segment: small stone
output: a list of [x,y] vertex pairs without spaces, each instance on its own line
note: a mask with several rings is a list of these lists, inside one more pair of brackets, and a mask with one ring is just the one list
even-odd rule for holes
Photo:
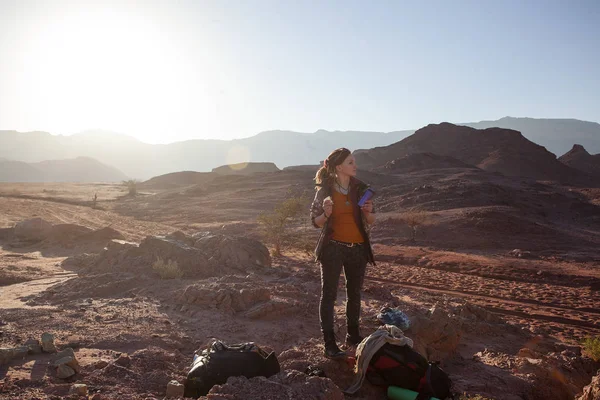
[[166,397],[167,398],[176,398],[183,397],[184,395],[184,385],[180,384],[177,380],[172,380],[167,384]]
[[7,363],[14,358],[15,354],[14,349],[12,348],[0,348],[0,365],[6,364]]
[[41,337],[42,347],[42,351],[44,352],[51,353],[55,353],[57,350],[54,344],[54,336],[48,332],[44,332]]
[[99,393],[97,393],[93,395],[90,399],[91,400],[104,400],[104,397]]
[[54,365],[57,366],[62,365],[66,365],[73,369],[75,372],[79,372],[81,368],[75,356],[75,354],[72,348],[66,348],[60,352],[55,355],[54,361]]
[[75,357],[75,354],[73,349],[69,347],[66,348],[57,353],[53,356],[55,360],[57,360],[66,357]]
[[64,364],[62,364],[58,366],[57,371],[57,377],[61,379],[65,379],[75,375],[76,372],[70,367]]
[[23,344],[28,347],[30,355],[31,354],[40,354],[42,351],[42,347],[39,341],[35,339],[30,338]]
[[16,347],[13,349],[14,353],[14,358],[24,358],[29,352],[29,348],[26,346],[18,346],[20,347]]
[[88,394],[88,388],[86,384],[74,384],[70,389],[70,394],[74,394],[78,396],[87,396]]
[[526,347],[523,348],[522,348],[517,352],[517,356],[525,358],[536,358],[538,357],[533,350],[530,349]]
[[108,362],[104,360],[99,360],[94,363],[94,368],[96,369],[100,369],[105,368],[108,364]]

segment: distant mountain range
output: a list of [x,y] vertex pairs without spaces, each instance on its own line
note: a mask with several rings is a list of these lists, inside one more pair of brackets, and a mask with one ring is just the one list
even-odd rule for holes
[[580,144],[592,153],[600,153],[600,124],[595,122],[591,122],[572,119],[545,119],[523,118],[505,117],[495,121],[483,121],[475,123],[464,123],[458,124],[469,126],[478,129],[483,129],[497,127],[515,130],[521,132],[523,136],[533,142],[543,146],[549,151],[559,156],[567,152],[575,143]]
[[[290,131],[267,131],[248,138],[228,141],[222,140],[192,140],[167,144],[154,145],[141,142],[129,136],[101,131],[88,131],[70,136],[54,135],[44,132],[32,132],[0,131],[0,158],[33,163],[48,160],[70,159],[83,156],[93,158],[104,164],[113,166],[131,178],[144,179],[176,171],[209,171],[218,166],[246,161],[275,163],[279,168],[297,165],[316,165],[332,150],[338,147],[347,147],[353,150],[387,146],[400,141],[413,134],[412,130],[390,132],[330,131],[319,130],[313,133],[302,133]],[[484,121],[476,123],[460,124],[480,129],[496,126],[521,131],[524,137],[559,155],[565,153],[576,143],[583,145],[590,153],[600,153],[600,124],[570,119],[540,119],[507,117],[496,121]]]
[[87,157],[79,157],[74,159],[52,160],[48,160],[36,163],[28,163],[20,161],[15,161],[4,158],[0,159],[0,182],[104,182],[119,181],[127,179],[127,176],[116,168],[104,164],[94,159]]
[[405,131],[385,133],[376,132],[340,131],[330,132],[322,130],[313,133],[302,133],[287,131],[273,131],[263,132],[249,138],[228,141],[222,140],[192,140],[167,144],[147,144],[125,135],[112,134],[90,131],[70,136],[54,135],[43,132],[32,132],[0,131],[0,156],[15,160],[29,162],[37,162],[50,159],[63,159],[81,156],[90,157],[117,168],[132,178],[145,179],[170,172],[183,171],[209,171],[218,166],[248,161],[259,162],[273,162],[280,168],[293,165],[316,164],[335,148],[343,146],[353,149],[387,145],[395,142],[413,133],[413,131]]

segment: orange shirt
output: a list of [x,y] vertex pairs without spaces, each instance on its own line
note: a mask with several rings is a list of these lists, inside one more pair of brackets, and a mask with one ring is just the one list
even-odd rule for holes
[[333,189],[332,198],[334,204],[331,218],[331,222],[333,231],[333,235],[332,239],[342,242],[351,243],[363,243],[364,239],[355,221],[353,213],[353,208],[351,200],[346,205],[347,197]]

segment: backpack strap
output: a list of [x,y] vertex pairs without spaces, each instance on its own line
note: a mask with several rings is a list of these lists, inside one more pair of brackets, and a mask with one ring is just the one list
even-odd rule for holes
[[435,395],[434,391],[431,385],[431,363],[428,363],[427,372],[426,370],[425,379],[425,383],[424,387],[420,390],[415,400],[428,400],[433,396]]

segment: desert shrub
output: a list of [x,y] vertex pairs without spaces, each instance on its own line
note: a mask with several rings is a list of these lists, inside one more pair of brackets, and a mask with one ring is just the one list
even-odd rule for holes
[[600,361],[600,335],[595,337],[588,337],[583,340],[582,345],[583,353],[591,358],[596,362]]
[[305,248],[306,246],[303,233],[304,229],[298,229],[298,225],[302,226],[302,216],[308,213],[308,205],[310,200],[306,194],[300,195],[293,195],[277,205],[272,212],[259,214],[258,221],[261,226],[264,239],[273,247],[272,256],[281,256],[281,250],[286,247],[296,247]]
[[183,272],[178,265],[177,261],[169,260],[165,261],[159,256],[156,261],[153,263],[152,268],[154,271],[158,273],[161,279],[177,279],[183,277]]
[[128,192],[129,195],[134,196],[137,194],[137,187],[139,182],[135,179],[129,179],[131,180],[126,180],[122,181],[122,185],[127,188]]
[[418,229],[427,222],[428,214],[424,211],[417,208],[413,208],[403,214],[399,219],[400,222],[408,225],[411,229],[411,241],[415,242]]

